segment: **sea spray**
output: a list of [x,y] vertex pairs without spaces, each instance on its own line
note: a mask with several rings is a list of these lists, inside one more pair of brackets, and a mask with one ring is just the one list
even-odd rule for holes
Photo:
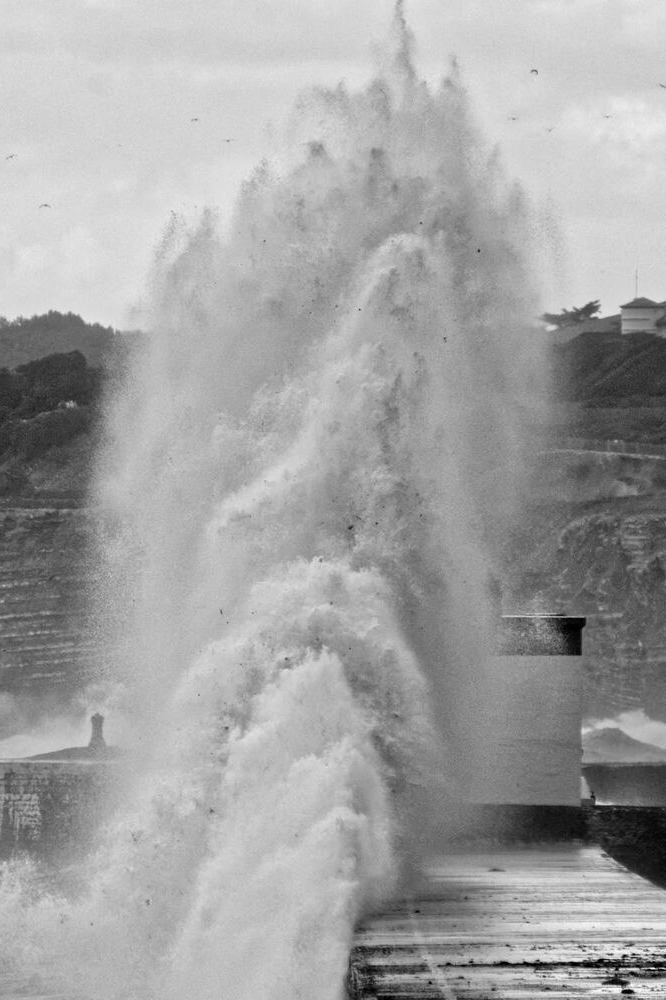
[[230,232],[222,236],[210,212],[192,233],[174,217],[156,257],[150,330],[109,405],[94,497],[100,516],[101,585],[96,620],[114,660],[105,680],[124,719],[135,768],[123,773],[123,805],[107,818],[100,850],[83,864],[89,888],[74,901],[27,893],[14,955],[52,969],[59,982],[97,1000],[134,997],[339,1000],[355,920],[396,890],[404,857],[414,858],[429,811],[444,813],[470,767],[481,766],[478,695],[491,627],[488,576],[499,569],[501,534],[519,504],[524,423],[541,385],[536,354],[526,328],[537,307],[523,252],[528,241],[523,202],[475,131],[456,69],[434,94],[415,74],[402,8],[397,5],[393,49],[380,77],[359,93],[321,90],[301,97],[282,154],[262,164],[241,191]]

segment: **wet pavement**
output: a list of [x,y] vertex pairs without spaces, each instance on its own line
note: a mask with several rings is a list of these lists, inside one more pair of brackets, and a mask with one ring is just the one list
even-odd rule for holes
[[567,845],[560,847],[530,847],[455,854],[433,861],[418,894],[367,920],[357,929],[350,964],[349,992],[353,1000],[526,1000],[533,998],[607,997],[666,998],[666,892],[623,868],[596,847]]

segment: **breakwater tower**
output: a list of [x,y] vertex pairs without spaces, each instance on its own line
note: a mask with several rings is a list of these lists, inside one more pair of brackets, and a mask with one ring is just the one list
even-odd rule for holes
[[485,668],[479,727],[482,749],[475,769],[468,779],[462,825],[481,835],[512,835],[520,839],[560,836],[575,836],[583,832],[580,805],[582,704],[583,700],[582,633],[587,619],[557,614],[502,615],[496,629],[494,654]]

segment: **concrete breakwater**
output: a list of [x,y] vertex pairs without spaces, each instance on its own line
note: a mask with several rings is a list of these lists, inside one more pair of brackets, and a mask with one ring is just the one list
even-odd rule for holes
[[663,997],[666,986],[664,943],[666,924],[663,892],[624,870],[594,846],[562,845],[467,850],[432,859],[416,892],[365,918],[356,929],[349,965],[347,988],[349,1000],[485,1000],[489,998],[586,997],[609,997],[627,993],[643,998]]
[[666,888],[666,806],[644,806],[608,805],[586,811],[586,826],[589,839],[603,847],[608,854],[626,867]]
[[[80,855],[91,845],[99,820],[100,810],[108,795],[121,758],[92,759],[32,759],[0,761],[0,858],[7,858],[23,851],[40,856]],[[442,831],[442,841],[454,845],[481,842],[503,844],[558,843],[577,841],[599,843],[613,856],[634,868],[639,863],[650,868],[649,877],[666,877],[666,807],[628,806],[531,806],[487,804],[465,806],[460,812],[457,823]]]
[[23,851],[46,856],[58,856],[83,852],[91,842],[96,828],[101,803],[109,787],[110,770],[114,767],[114,761],[56,760],[0,760],[0,858],[6,858]]
[[104,717],[97,712],[91,717],[92,731],[88,746],[66,748],[29,758],[0,761],[0,858],[6,858],[24,851],[53,858],[84,853],[91,843],[99,822],[102,803],[107,800],[113,784],[111,768],[122,759],[122,751],[106,744],[103,733]]

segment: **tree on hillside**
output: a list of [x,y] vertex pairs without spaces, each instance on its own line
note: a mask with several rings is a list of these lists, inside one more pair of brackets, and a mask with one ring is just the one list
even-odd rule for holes
[[56,408],[65,402],[72,401],[82,406],[94,402],[99,394],[100,374],[97,369],[89,367],[83,354],[77,350],[66,353],[57,353],[19,366],[15,369],[14,376],[21,384],[21,400],[15,411],[16,416],[25,419]]
[[569,310],[563,308],[559,314],[545,313],[539,318],[544,322],[559,328],[567,326],[579,324],[592,318],[600,312],[600,300],[593,300],[580,307],[574,307]]
[[[101,388],[102,377],[101,370],[88,365],[83,353],[76,351],[54,354],[17,366],[13,371],[0,367],[0,465],[16,458],[20,462],[30,461],[51,449],[65,444],[80,434],[89,432],[94,428]],[[0,468],[0,494],[2,490],[3,473]]]
[[49,310],[47,313],[25,317],[21,315],[10,321],[4,317],[0,317],[0,328],[13,327],[24,332],[39,332],[44,333],[62,331],[80,331],[100,333],[111,335],[116,331],[111,327],[105,327],[98,323],[86,323],[80,315],[70,312],[63,314],[56,310]]

